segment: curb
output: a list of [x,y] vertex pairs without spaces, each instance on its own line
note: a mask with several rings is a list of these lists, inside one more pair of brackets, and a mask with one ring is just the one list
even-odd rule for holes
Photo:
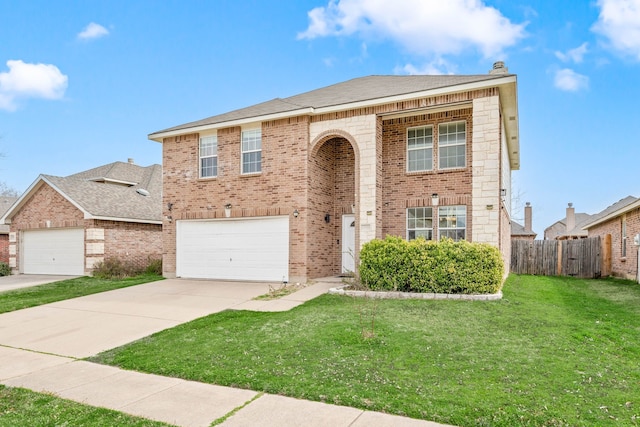
[[329,289],[328,294],[358,297],[364,297],[382,299],[410,299],[433,300],[459,300],[482,301],[492,301],[501,300],[503,296],[501,291],[494,294],[453,294],[431,293],[416,293],[408,292],[386,291],[366,291],[346,290],[350,285],[346,285]]

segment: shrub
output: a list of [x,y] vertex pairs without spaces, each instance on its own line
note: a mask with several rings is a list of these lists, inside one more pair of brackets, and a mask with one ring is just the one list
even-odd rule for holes
[[373,290],[433,293],[461,293],[465,294],[486,293],[494,293],[499,290],[502,283],[504,267],[501,255],[498,249],[488,244],[474,243],[463,241],[455,242],[450,239],[444,239],[438,242],[419,239],[407,241],[399,237],[389,236],[383,240],[375,239],[365,244],[360,253],[360,281]]
[[141,273],[143,271],[138,267],[137,267],[131,262],[124,261],[118,258],[112,257],[95,264],[92,276],[103,279],[122,279],[122,278],[135,276]]
[[162,265],[162,259],[155,259],[149,258],[149,262],[145,270],[145,273],[148,274],[162,275],[163,271],[162,270],[163,263]]
[[11,269],[8,264],[4,262],[0,262],[0,277],[3,276],[7,276],[11,274]]

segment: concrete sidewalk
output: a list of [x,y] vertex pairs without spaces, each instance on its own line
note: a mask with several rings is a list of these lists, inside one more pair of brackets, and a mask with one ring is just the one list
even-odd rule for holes
[[27,388],[94,406],[99,406],[180,426],[208,426],[220,417],[227,417],[221,426],[300,426],[317,427],[350,426],[354,427],[377,426],[436,427],[440,424],[357,409],[296,399],[124,370],[75,359],[88,356],[210,313],[227,309],[252,309],[266,311],[287,310],[330,289],[336,282],[320,282],[279,300],[255,301],[250,298],[268,292],[268,284],[167,280],[74,299],[0,315],[0,382],[6,386]]

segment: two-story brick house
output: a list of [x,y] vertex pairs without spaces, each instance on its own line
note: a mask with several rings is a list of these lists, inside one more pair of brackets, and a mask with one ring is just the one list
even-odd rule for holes
[[508,261],[510,254],[510,193],[511,171],[519,168],[517,79],[499,62],[489,74],[434,76],[373,76],[358,78],[291,97],[271,101],[152,133],[149,138],[163,144],[163,175],[164,215],[163,234],[165,276],[246,280],[300,281],[355,271],[360,245],[375,238],[396,235],[411,239],[421,235],[431,240],[446,237],[489,243],[499,248]]

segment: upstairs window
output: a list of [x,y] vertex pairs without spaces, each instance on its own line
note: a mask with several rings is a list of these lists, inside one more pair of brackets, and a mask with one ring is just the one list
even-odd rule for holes
[[242,131],[242,161],[242,174],[261,173],[261,153],[262,149],[261,144],[261,129],[250,130]]
[[466,206],[462,205],[463,206],[444,206],[438,208],[438,229],[439,239],[446,237],[455,240],[453,241],[465,240],[466,236]]
[[217,136],[200,137],[199,149],[200,167],[200,177],[202,178],[217,177],[218,171],[218,155],[217,151],[218,147],[217,140]]
[[457,122],[439,125],[438,136],[438,146],[439,168],[441,169],[466,167],[466,122]]
[[412,240],[421,236],[428,240],[433,240],[433,211],[431,207],[419,207],[417,208],[411,208],[407,209],[407,239]]
[[433,169],[433,127],[429,126],[424,127],[410,128],[407,134],[407,167],[409,172],[424,171],[429,171]]

